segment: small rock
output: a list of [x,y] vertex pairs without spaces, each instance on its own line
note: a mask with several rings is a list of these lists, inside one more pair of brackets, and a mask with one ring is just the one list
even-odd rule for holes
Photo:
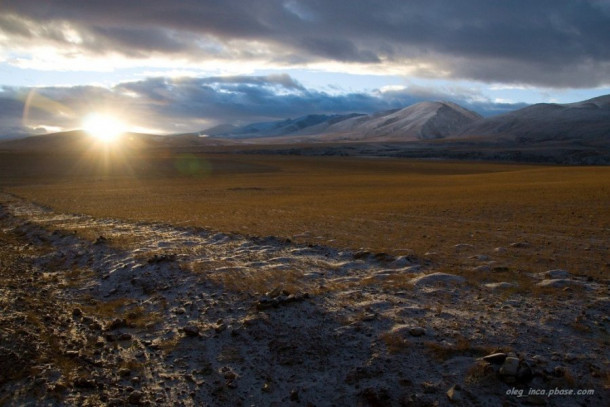
[[566,374],[567,369],[563,366],[556,366],[553,370],[553,375],[556,377],[564,377]]
[[489,261],[490,259],[490,257],[486,255],[479,254],[479,255],[470,256],[472,257],[470,258],[475,259],[481,261]]
[[237,376],[236,373],[232,370],[230,366],[222,366],[218,371],[225,379],[229,380],[233,380],[238,377]]
[[403,272],[408,273],[418,273],[422,271],[422,266],[418,264],[417,265],[413,265],[405,268],[401,271]]
[[136,390],[132,392],[131,392],[128,398],[128,403],[136,405],[140,405],[144,404],[144,393],[140,391]]
[[81,377],[74,380],[73,385],[74,383],[74,387],[91,389],[96,387],[96,385],[94,381],[86,378]]
[[516,376],[517,381],[524,383],[531,381],[533,377],[533,373],[530,367],[526,364],[522,363],[518,369]]
[[156,254],[154,255],[146,261],[150,264],[155,264],[165,262],[171,262],[175,261],[177,257],[176,254]]
[[535,355],[531,358],[534,363],[538,365],[546,365],[548,362],[548,360],[542,356],[540,355]]
[[410,280],[410,283],[416,286],[437,285],[460,285],[465,283],[466,281],[463,277],[451,274],[438,272],[437,273],[427,274]]
[[504,363],[505,359],[507,358],[507,354],[505,353],[499,352],[497,353],[490,354],[488,355],[483,357],[482,359],[487,362],[493,364],[500,364]]
[[540,287],[563,288],[571,286],[579,286],[582,284],[578,281],[569,279],[547,279],[535,284],[539,287]]
[[127,368],[121,368],[118,372],[119,376],[124,377],[130,376],[131,374],[131,370]]
[[527,242],[514,242],[509,245],[509,246],[513,248],[526,248],[530,247],[530,244]]
[[511,356],[507,356],[498,373],[505,378],[510,378],[514,379],[517,375],[518,370],[519,366],[519,359]]
[[300,401],[299,394],[297,389],[292,389],[290,393],[290,400],[295,402],[299,402]]
[[547,279],[569,279],[571,275],[570,274],[570,273],[565,270],[561,269],[552,269],[554,270],[549,270],[545,272],[537,274],[542,278]]
[[506,248],[502,247],[496,247],[494,250],[495,253],[502,253],[506,252]]
[[379,262],[389,263],[390,262],[394,261],[395,259],[393,256],[383,252],[379,253],[375,253],[374,255],[374,259]]
[[492,290],[496,290],[513,288],[519,286],[515,283],[503,282],[498,282],[496,283],[490,283],[484,284],[484,288],[485,287]]
[[572,353],[566,353],[564,356],[564,360],[567,362],[571,362],[575,361],[578,357],[576,354]]
[[114,330],[126,327],[128,326],[127,321],[124,319],[116,319],[106,326],[105,330],[108,331]]
[[374,406],[384,406],[391,405],[391,398],[389,390],[385,388],[380,388],[368,387],[361,391],[359,394],[369,405]]
[[262,391],[267,393],[271,392],[271,387],[269,383],[268,382],[264,383],[264,384],[261,389]]
[[411,265],[418,260],[414,256],[410,255],[402,255],[397,257],[396,257],[392,264],[395,267],[405,267]]
[[359,259],[364,259],[371,256],[372,254],[371,252],[363,249],[361,249],[353,254],[354,259],[361,260]]
[[279,303],[276,299],[272,299],[268,297],[264,297],[260,298],[258,302],[256,304],[256,308],[259,310],[264,310],[272,307],[276,307],[280,304]]
[[282,286],[278,286],[264,295],[268,296],[267,297],[271,298],[275,298],[279,296],[282,292]]
[[101,324],[97,321],[93,320],[89,325],[89,328],[92,330],[101,331],[103,328]]
[[409,329],[409,333],[411,336],[418,337],[422,336],[426,334],[426,330],[422,327],[418,327],[420,326],[416,327],[412,327]]
[[67,350],[65,353],[66,356],[69,357],[74,358],[79,356],[79,351],[73,350]]
[[183,331],[186,336],[195,337],[199,336],[199,332],[200,332],[199,328],[196,325],[192,324],[188,324],[190,325],[186,325],[183,329]]
[[257,310],[264,310],[272,307],[276,308],[282,305],[286,305],[294,302],[298,302],[303,301],[310,298],[309,293],[295,294],[288,294],[282,293],[273,299],[267,295],[264,296],[257,301],[256,306]]
[[455,384],[448,390],[446,394],[450,401],[454,402],[458,402],[462,400],[461,394],[460,389],[461,391],[461,387],[457,384]]
[[458,251],[473,249],[474,247],[474,246],[470,244],[461,243],[459,244],[454,245],[454,248]]
[[75,317],[81,317],[83,314],[82,310],[79,308],[75,308],[72,312],[72,316]]
[[67,390],[67,386],[63,383],[60,382],[55,384],[51,387],[51,391],[57,393],[62,393]]
[[94,241],[94,245],[98,245],[106,243],[108,240],[107,238],[101,235]]
[[365,313],[361,320],[367,322],[374,321],[377,317],[378,316],[374,313]]

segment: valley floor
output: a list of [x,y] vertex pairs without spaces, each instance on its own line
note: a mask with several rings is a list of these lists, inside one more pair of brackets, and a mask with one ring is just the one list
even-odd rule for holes
[[[301,243],[278,238],[221,233],[199,228],[58,212],[4,192],[0,196],[0,405],[265,405],[339,406],[536,405],[558,406],[603,405],[610,397],[609,333],[610,286],[604,272],[589,274],[568,270],[522,271],[502,264],[537,243],[516,241],[498,248],[493,242],[439,244],[437,252],[388,254]],[[442,264],[445,252],[471,266],[449,270]]]

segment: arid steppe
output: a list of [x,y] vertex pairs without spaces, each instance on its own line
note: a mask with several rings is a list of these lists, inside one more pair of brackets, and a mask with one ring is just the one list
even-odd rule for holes
[[[1,401],[9,405],[40,403],[80,405],[222,405],[602,405],[608,396],[609,292],[610,168],[360,158],[201,154],[105,151],[84,155],[3,154],[0,161],[3,299]],[[553,389],[575,392],[571,395],[540,395]]]
[[309,243],[398,255],[437,252],[450,266],[462,264],[464,260],[446,249],[457,244],[472,244],[478,251],[518,242],[527,242],[531,247],[518,255],[506,254],[503,260],[524,271],[538,271],[545,268],[569,268],[575,272],[603,277],[607,271],[607,246],[610,227],[610,167],[578,167],[364,158],[170,154],[109,156],[99,153],[95,157],[27,155],[2,157],[5,190],[63,213],[78,213],[136,221],[154,221],[248,235],[288,238],[298,243]]

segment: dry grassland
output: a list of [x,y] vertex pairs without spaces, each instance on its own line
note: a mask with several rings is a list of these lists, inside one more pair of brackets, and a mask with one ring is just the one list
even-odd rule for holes
[[[543,271],[552,268],[568,268],[571,272],[602,277],[607,273],[607,254],[610,226],[610,167],[568,167],[483,163],[418,161],[387,159],[237,155],[183,155],[167,153],[153,156],[113,157],[89,157],[3,156],[2,183],[7,191],[63,212],[84,213],[99,217],[112,217],[143,221],[157,221],[260,236],[273,235],[302,242],[396,254],[413,254],[419,257],[427,257],[448,269],[469,269],[469,254],[491,253],[496,247],[509,247],[507,251],[493,254],[508,271]],[[510,243],[522,243],[520,248],[510,248]],[[473,245],[457,248],[457,244]]]
[[[113,152],[84,155],[0,154],[0,307],[0,404],[24,405],[285,405],[299,400],[304,405],[549,405],[598,405],[608,398],[608,291],[610,211],[610,167],[568,167],[385,159],[243,155]],[[507,390],[525,387],[540,389],[582,389],[594,391],[585,397],[508,397]],[[347,253],[322,247],[285,244],[267,234],[307,244],[355,249]],[[251,239],[204,232],[190,226],[257,236]],[[132,222],[167,222],[180,227]],[[53,212],[27,201],[51,207]]]

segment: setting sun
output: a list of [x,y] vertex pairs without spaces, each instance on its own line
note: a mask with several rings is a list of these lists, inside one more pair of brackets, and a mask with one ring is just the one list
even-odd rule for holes
[[126,131],[126,125],[120,120],[110,115],[97,113],[92,113],[85,117],[82,124],[84,130],[97,140],[107,143],[110,143],[116,140],[120,135]]

